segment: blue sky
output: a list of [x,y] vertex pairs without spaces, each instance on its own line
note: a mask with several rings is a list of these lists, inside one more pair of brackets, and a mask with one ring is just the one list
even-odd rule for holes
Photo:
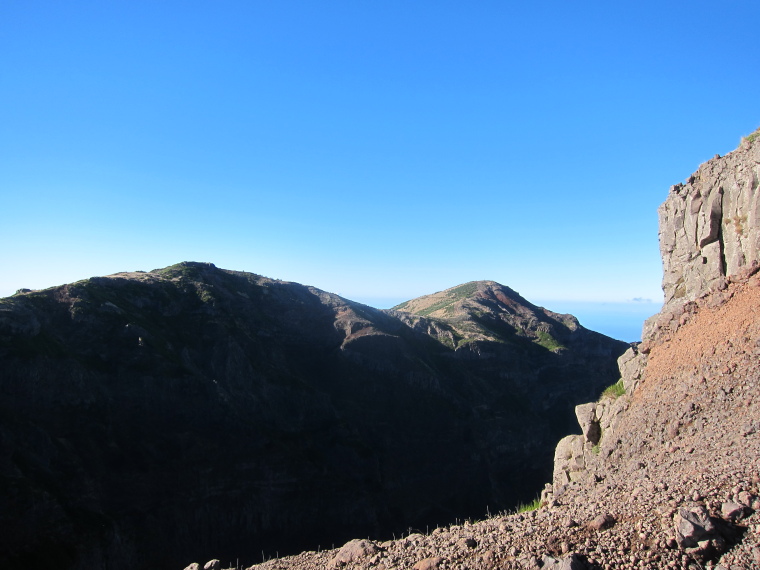
[[656,210],[672,184],[683,181],[705,160],[736,148],[740,138],[760,126],[760,65],[756,31],[760,2],[611,2],[289,1],[4,1],[0,6],[0,297],[22,287],[40,288],[125,270],[149,270],[189,259],[308,284],[381,307],[471,280],[494,279],[555,310],[583,302],[618,306],[649,298],[653,313],[661,296]]

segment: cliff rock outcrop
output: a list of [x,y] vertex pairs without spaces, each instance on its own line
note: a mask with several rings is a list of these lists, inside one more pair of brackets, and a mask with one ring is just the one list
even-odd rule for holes
[[692,301],[712,289],[722,287],[727,276],[738,274],[744,268],[760,260],[760,195],[757,191],[760,180],[760,146],[746,138],[738,149],[721,158],[717,157],[701,165],[686,183],[672,186],[666,200],[659,209],[660,228],[659,233],[664,272],[663,285],[666,312],[688,301]]

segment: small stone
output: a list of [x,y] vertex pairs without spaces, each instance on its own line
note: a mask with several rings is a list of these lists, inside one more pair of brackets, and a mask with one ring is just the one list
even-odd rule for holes
[[561,560],[556,559],[550,556],[543,556],[542,570],[584,570],[588,567],[577,554],[574,553]]
[[414,570],[433,570],[438,569],[442,562],[443,562],[443,558],[439,557],[429,557],[419,561],[413,566]]
[[721,504],[721,511],[722,517],[726,520],[733,522],[739,520],[744,517],[745,511],[745,507],[741,504],[730,502]]
[[612,515],[608,514],[603,514],[598,516],[588,523],[587,528],[598,531],[610,528],[615,524],[615,519]]
[[529,556],[519,561],[522,567],[526,570],[540,570],[542,567],[541,560],[533,556]]
[[738,498],[738,503],[746,507],[751,507],[753,501],[753,497],[750,493],[746,491],[741,491],[743,492],[738,493],[737,500]]
[[752,550],[752,555],[755,563],[759,568],[760,566],[760,548],[755,546]]
[[496,563],[496,558],[495,553],[491,550],[487,550],[482,554],[480,558],[482,563],[483,568],[490,569],[494,567]]

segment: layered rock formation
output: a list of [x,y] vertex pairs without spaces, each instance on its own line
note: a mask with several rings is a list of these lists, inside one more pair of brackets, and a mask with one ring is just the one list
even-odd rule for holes
[[688,570],[760,568],[760,270],[758,255],[757,187],[760,175],[760,130],[733,152],[703,164],[686,185],[675,185],[659,212],[666,302],[662,312],[646,322],[642,344],[627,351],[619,360],[621,381],[597,401],[575,407],[582,434],[566,437],[557,445],[553,481],[544,489],[540,509],[439,528],[428,534],[414,533],[400,540],[376,544],[371,554],[345,562],[338,551],[311,552],[253,567],[261,570],[306,569],[328,567],[429,570],[434,569],[603,569],[668,568]]
[[595,395],[616,376],[615,360],[627,345],[581,328],[574,319],[535,307],[507,288],[492,282],[467,283],[450,320],[400,311],[380,311],[316,289],[198,263],[184,263],[157,271],[117,274],[41,291],[24,291],[0,302],[0,563],[7,568],[167,568],[229,552],[243,560],[332,545],[353,536],[382,536],[502,509],[533,496],[550,475],[553,443],[573,425],[573,406]]

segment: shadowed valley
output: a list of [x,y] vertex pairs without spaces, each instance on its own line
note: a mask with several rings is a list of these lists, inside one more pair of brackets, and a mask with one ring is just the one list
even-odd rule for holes
[[197,263],[183,263],[163,269],[95,278],[41,291],[24,291],[0,301],[0,427],[2,495],[0,558],[8,568],[125,568],[180,567],[189,560],[209,558],[219,552],[233,552],[242,559],[328,547],[354,536],[385,536],[499,511],[531,499],[551,476],[554,442],[572,430],[574,405],[594,397],[618,378],[615,361],[628,345],[582,328],[574,318],[533,306],[510,289],[493,282],[472,282],[383,312],[310,287]]

